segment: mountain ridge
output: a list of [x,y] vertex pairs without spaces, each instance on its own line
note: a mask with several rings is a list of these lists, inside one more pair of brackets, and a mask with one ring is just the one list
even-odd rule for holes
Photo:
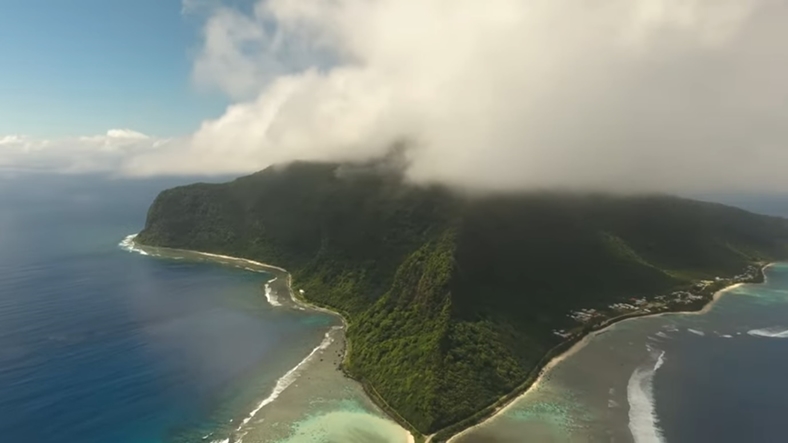
[[589,324],[566,316],[583,308],[600,312],[599,320],[613,316],[610,305],[691,288],[698,281],[738,275],[749,265],[788,256],[788,221],[721,205],[666,196],[613,196],[597,194],[533,193],[467,196],[438,186],[421,187],[405,183],[397,174],[333,163],[297,163],[282,167],[275,167],[223,184],[195,184],[163,191],[151,205],[145,227],[137,239],[141,244],[206,251],[274,263],[288,269],[306,299],[342,312],[348,319],[348,339],[353,343],[345,370],[371,387],[392,408],[424,435],[463,421],[518,387],[548,351],[566,339],[556,333],[581,334]]

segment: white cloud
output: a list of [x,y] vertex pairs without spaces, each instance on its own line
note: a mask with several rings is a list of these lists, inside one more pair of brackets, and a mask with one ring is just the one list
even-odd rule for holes
[[127,139],[129,140],[134,139],[141,140],[145,139],[149,139],[150,137],[146,135],[139,132],[127,129],[112,129],[107,132],[106,137],[110,139]]
[[43,139],[18,135],[0,137],[0,170],[30,170],[63,173],[93,173],[97,172],[112,173],[118,172],[129,159],[146,152],[161,149],[174,141],[154,138],[141,133],[126,129],[112,129],[103,135],[49,139]]
[[[482,188],[583,187],[662,190],[767,188],[788,185],[788,177],[778,168],[786,162],[788,75],[786,3],[763,0],[611,0],[579,3],[574,0],[337,0],[329,3],[304,0],[273,0],[260,3],[252,16],[222,11],[207,22],[205,47],[195,72],[237,97],[259,88],[258,98],[231,106],[221,118],[204,123],[188,144],[188,160],[177,167],[189,171],[246,172],[291,159],[361,159],[379,155],[399,139],[412,141],[410,177],[418,181],[439,181]],[[278,41],[300,41],[299,47],[331,51],[339,62],[329,69],[303,69],[284,75]],[[135,159],[132,170],[161,172],[185,153],[163,150]],[[280,75],[266,80],[269,71]],[[266,26],[275,22],[275,34]]]
[[195,134],[153,149],[134,150],[119,166],[127,174],[192,173],[245,173],[288,160],[363,159],[379,155],[400,139],[411,142],[409,177],[416,181],[437,181],[481,188],[571,187],[671,191],[783,189],[788,183],[781,165],[788,163],[788,96],[787,3],[773,0],[608,0],[585,2],[574,0],[272,0],[260,2],[251,15],[219,7],[205,23],[203,48],[193,67],[197,83],[221,89],[238,101],[220,118],[205,122]]
[[233,98],[245,98],[258,92],[265,83],[283,71],[279,63],[273,55],[274,37],[257,21],[231,9],[221,8],[207,22],[204,29],[204,45],[201,53],[195,61],[193,76],[197,85],[210,88],[215,87],[226,92]]

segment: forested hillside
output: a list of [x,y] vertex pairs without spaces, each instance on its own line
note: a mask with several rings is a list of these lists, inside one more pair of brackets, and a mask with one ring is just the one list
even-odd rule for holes
[[373,172],[347,165],[298,163],[286,167],[270,168],[225,184],[196,184],[163,191],[150,208],[146,225],[137,239],[141,244],[206,251],[254,259],[283,266],[293,274],[295,288],[304,289],[306,299],[335,308],[348,317],[351,349],[347,371],[370,385],[393,409],[426,434],[470,416],[520,384],[543,355],[562,340],[553,330],[578,328],[579,324],[566,314],[581,308],[605,309],[609,304],[634,297],[651,296],[691,285],[696,280],[738,274],[750,263],[788,256],[788,224],[782,219],[757,215],[726,206],[663,196],[622,197],[553,193],[471,196],[455,194],[441,187],[418,187],[404,183],[395,172]]

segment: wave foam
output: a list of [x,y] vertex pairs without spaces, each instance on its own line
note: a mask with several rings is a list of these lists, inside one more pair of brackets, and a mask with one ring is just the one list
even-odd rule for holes
[[286,389],[298,378],[300,369],[318,352],[325,349],[333,343],[333,338],[331,334],[334,330],[342,329],[342,326],[334,326],[326,333],[322,342],[315,348],[300,362],[278,380],[271,394],[259,403],[257,407],[243,420],[237,431],[241,429],[245,425],[255,417],[255,416],[262,408],[276,400],[281,393]]
[[[653,379],[656,372],[663,364],[665,352],[660,351],[652,368],[646,365],[637,368],[632,374],[627,385],[627,398],[629,405],[629,421],[628,426],[633,437],[635,443],[664,443],[664,437],[658,425],[658,418],[655,410],[653,394]],[[656,351],[651,351],[652,358],[656,355]]]
[[788,338],[788,329],[781,327],[772,327],[768,328],[758,329],[748,331],[747,334],[753,336],[765,337],[770,338]]
[[[231,262],[231,264],[243,263],[265,268],[270,268],[285,272],[287,271],[280,267],[252,260],[241,258],[224,255],[205,252],[195,251],[191,251],[194,253],[205,256],[220,259],[227,260]],[[254,270],[257,272],[266,272],[261,270]]]
[[146,256],[150,254],[135,245],[134,240],[139,234],[132,234],[125,237],[118,245],[122,249],[128,252],[133,252],[138,253]]
[[273,306],[277,307],[282,305],[278,300],[277,296],[273,292],[270,286],[270,282],[265,284],[265,296],[269,304]]
[[705,333],[702,331],[697,330],[689,328],[688,327],[687,331],[696,335],[703,336],[705,336]]

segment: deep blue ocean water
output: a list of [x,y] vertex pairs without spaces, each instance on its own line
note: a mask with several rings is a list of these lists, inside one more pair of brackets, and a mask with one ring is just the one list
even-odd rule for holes
[[692,329],[705,335],[681,334],[680,338],[662,341],[658,346],[665,354],[665,358],[654,379],[656,410],[665,441],[672,443],[695,442],[762,442],[775,443],[788,441],[785,429],[788,406],[788,292],[788,264],[778,264],[767,270],[767,283],[760,285],[747,285],[727,295],[707,314],[690,319],[693,323]]
[[588,343],[551,369],[539,386],[516,402],[504,413],[461,438],[461,443],[568,443],[595,442],[618,443],[782,443],[788,441],[785,430],[788,402],[788,263],[777,263],[766,269],[767,281],[763,284],[749,284],[732,288],[704,313],[667,315],[637,318],[619,323],[590,339]]
[[[159,259],[129,253],[116,246],[122,238],[141,229],[148,206],[159,190],[193,179],[111,180],[99,177],[30,177],[0,180],[0,442],[63,443],[159,443],[175,441],[210,441],[213,430],[230,428],[271,392],[275,380],[300,361],[321,340],[330,320],[322,315],[277,309],[267,305],[260,287],[266,276],[211,264]],[[767,285],[747,287],[741,294],[725,296],[708,315],[634,321],[626,332],[604,335],[622,360],[646,342],[664,352],[664,361],[653,376],[655,413],[663,442],[785,442],[784,415],[788,404],[788,265],[771,269]],[[743,200],[734,202],[758,211],[784,214],[785,199]],[[654,330],[664,323],[676,328],[667,338],[654,341]],[[631,370],[613,377],[624,386]],[[605,367],[597,363],[582,366],[590,368]],[[688,328],[703,332],[703,336],[688,332]]]
[[211,264],[159,259],[128,253],[117,246],[120,239],[141,229],[148,206],[159,190],[190,179],[145,181],[111,180],[98,177],[38,177],[0,180],[0,441],[42,443],[157,443],[210,432],[214,428],[248,412],[255,402],[267,396],[276,379],[303,358],[321,339],[329,321],[325,316],[278,310],[266,304],[261,288],[266,276]]

